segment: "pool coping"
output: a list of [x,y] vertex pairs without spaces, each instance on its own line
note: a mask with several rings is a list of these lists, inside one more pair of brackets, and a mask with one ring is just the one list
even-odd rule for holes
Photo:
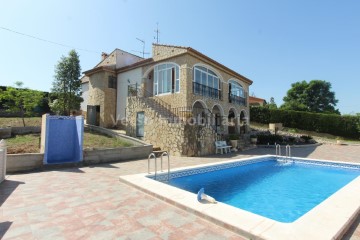
[[[162,200],[185,210],[246,237],[254,239],[274,239],[278,240],[285,239],[339,239],[347,230],[360,212],[360,180],[360,176],[356,178],[311,210],[295,221],[291,223],[282,223],[220,202],[216,204],[207,204],[198,202],[195,194],[186,191],[154,180],[148,177],[150,173],[143,173],[134,175],[120,176],[120,181],[130,185]],[[266,157],[276,157],[273,155],[264,155],[260,156],[226,161],[172,169],[173,172],[196,168],[200,168],[230,163],[260,159]],[[316,159],[293,158],[305,161],[317,161],[330,164],[349,164],[360,167],[360,164],[349,163],[345,162],[338,162]]]

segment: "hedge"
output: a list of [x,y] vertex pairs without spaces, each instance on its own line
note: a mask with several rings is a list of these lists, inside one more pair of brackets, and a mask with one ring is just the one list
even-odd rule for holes
[[305,112],[295,111],[276,109],[271,109],[263,107],[251,107],[250,110],[251,121],[265,124],[272,123],[282,123],[284,127],[296,128],[299,129],[324,133],[334,134],[333,135],[358,139],[360,138],[360,116],[344,116],[332,114],[326,114]]

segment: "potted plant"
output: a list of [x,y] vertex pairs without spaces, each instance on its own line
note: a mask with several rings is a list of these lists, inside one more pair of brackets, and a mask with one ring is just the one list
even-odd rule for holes
[[252,144],[256,144],[257,142],[257,135],[250,135],[250,140]]
[[232,147],[236,149],[238,147],[238,143],[239,137],[237,134],[230,134],[229,136],[229,140],[232,146]]

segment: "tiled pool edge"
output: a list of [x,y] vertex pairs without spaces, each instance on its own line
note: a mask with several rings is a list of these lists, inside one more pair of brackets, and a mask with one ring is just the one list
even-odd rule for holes
[[[337,194],[331,196],[318,206],[293,223],[281,223],[221,203],[215,205],[198,203],[194,194],[173,187],[153,180],[147,177],[148,174],[138,174],[120,177],[121,181],[143,191],[168,203],[183,209],[243,236],[254,239],[289,239],[290,236],[296,239],[338,239],[346,232],[359,213],[360,209],[360,194],[353,195],[354,189],[360,189],[360,177],[354,180],[346,186],[339,190],[344,196]],[[206,164],[190,167],[173,169],[173,171],[179,171],[189,168],[201,168],[242,161],[246,161],[250,159],[257,159],[265,156],[253,157],[254,158],[231,160],[226,162]],[[330,165],[334,162],[315,159],[311,159],[308,161],[319,161]],[[329,213],[329,207],[336,210]],[[335,165],[345,164],[340,162]]]
[[[226,223],[214,217],[208,215],[197,209],[188,206],[169,197],[164,196],[164,194],[159,194],[149,190],[147,188],[133,182],[137,179],[128,179],[127,176],[122,176],[118,179],[123,183],[133,187],[143,192],[159,199],[171,205],[179,208],[190,213],[202,218],[215,224],[219,226],[234,232],[244,237],[251,239],[263,239],[257,236],[250,233],[234,226],[228,223]],[[199,203],[201,210],[213,207],[210,205],[205,204]],[[140,176],[145,178],[147,174],[143,175]],[[156,181],[146,178],[150,181]],[[185,191],[180,189],[178,190]],[[174,187],[168,186],[172,188]]]

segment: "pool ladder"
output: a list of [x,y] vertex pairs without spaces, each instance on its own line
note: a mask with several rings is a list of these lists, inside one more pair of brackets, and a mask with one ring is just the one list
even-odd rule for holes
[[[285,156],[286,159],[290,159],[292,157],[291,154],[291,147],[290,145],[286,145],[285,151],[286,149]],[[282,153],[281,155],[281,148],[280,144],[275,144],[276,152],[276,156],[277,158],[281,157]]]
[[[167,156],[168,160],[168,168],[167,181],[171,180],[170,179],[170,156],[167,151],[164,151],[161,155],[161,172],[163,172],[163,157],[166,156]],[[148,172],[150,175],[150,159],[154,158],[155,167],[154,178],[156,181],[157,177],[157,159],[155,153],[151,153],[148,158]]]

